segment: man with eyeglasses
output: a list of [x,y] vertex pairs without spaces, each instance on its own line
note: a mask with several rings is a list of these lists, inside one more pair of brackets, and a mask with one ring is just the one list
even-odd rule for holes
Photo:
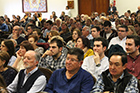
[[81,67],[83,60],[84,56],[84,52],[81,49],[77,48],[72,48],[68,51],[66,61],[66,67],[62,69],[58,70],[57,70],[54,72],[49,80],[48,84],[46,86],[45,91],[51,93],[90,93],[90,91],[91,91],[94,84],[93,78],[91,74],[88,72],[82,69]]
[[126,52],[125,46],[126,38],[128,30],[128,27],[124,25],[120,25],[122,26],[119,26],[118,31],[118,36],[111,39],[110,44],[109,42],[108,50],[112,44],[113,45],[119,44]]

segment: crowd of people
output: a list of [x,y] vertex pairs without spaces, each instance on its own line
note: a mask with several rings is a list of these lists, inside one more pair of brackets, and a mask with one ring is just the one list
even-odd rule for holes
[[[71,17],[67,12],[66,15],[64,10],[59,18],[56,14],[54,10],[48,20],[42,18],[42,14],[36,12],[32,15],[31,13],[25,13],[25,15],[22,19],[18,14],[17,16],[13,15],[13,19],[9,19],[8,15],[0,16],[0,40],[1,44],[0,59],[0,73],[3,78],[4,86],[0,85],[0,88],[5,89],[5,92],[14,93],[38,93],[44,91],[51,93],[104,93],[111,93],[109,92],[118,93],[139,93],[140,67],[140,14],[140,6],[138,7],[138,11],[131,13],[130,9],[124,13],[124,15],[119,16],[117,10],[111,5],[108,11],[109,14],[94,12],[89,16],[85,14],[78,15],[75,17]],[[53,72],[48,82],[46,77],[39,69],[39,67],[48,69]],[[66,9],[69,9],[68,5]]]

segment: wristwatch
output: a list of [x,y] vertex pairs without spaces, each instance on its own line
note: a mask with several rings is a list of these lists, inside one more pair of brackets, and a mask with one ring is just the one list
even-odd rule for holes
[[96,64],[96,67],[100,67],[102,65],[100,64]]

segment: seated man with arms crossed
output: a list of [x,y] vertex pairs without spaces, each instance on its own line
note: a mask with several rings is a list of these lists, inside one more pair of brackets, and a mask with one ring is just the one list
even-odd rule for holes
[[66,67],[62,69],[57,70],[54,72],[49,80],[49,81],[45,89],[46,92],[53,93],[89,93],[91,91],[94,84],[93,78],[91,74],[81,68],[81,66],[83,61],[82,61],[84,57],[84,53],[81,49],[77,48],[72,48],[68,51],[66,61]]
[[46,79],[42,72],[39,70],[38,70],[37,66],[40,56],[39,58],[39,54],[38,54],[32,50],[30,50],[26,52],[23,59],[24,64],[25,68],[26,69],[21,70],[17,75],[14,80],[7,88],[7,89],[9,92],[10,93],[15,93],[13,92],[20,93],[34,93],[39,92],[43,90],[46,84]]
[[105,71],[99,76],[97,81],[94,87],[93,86],[93,91],[90,93],[111,93],[109,92],[118,93],[140,93],[137,91],[139,91],[137,87],[138,82],[137,80],[133,75],[129,74],[127,70],[126,71],[127,61],[127,56],[124,54],[120,52],[115,52],[111,54],[109,58],[109,69]]

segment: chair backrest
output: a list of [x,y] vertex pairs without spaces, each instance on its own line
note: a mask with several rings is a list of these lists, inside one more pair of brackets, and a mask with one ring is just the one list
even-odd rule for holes
[[10,66],[8,66],[6,67],[13,69],[17,74],[18,72],[19,71],[14,68]]
[[51,69],[39,67],[39,69],[46,77],[47,82],[48,82],[53,72],[50,70]]

